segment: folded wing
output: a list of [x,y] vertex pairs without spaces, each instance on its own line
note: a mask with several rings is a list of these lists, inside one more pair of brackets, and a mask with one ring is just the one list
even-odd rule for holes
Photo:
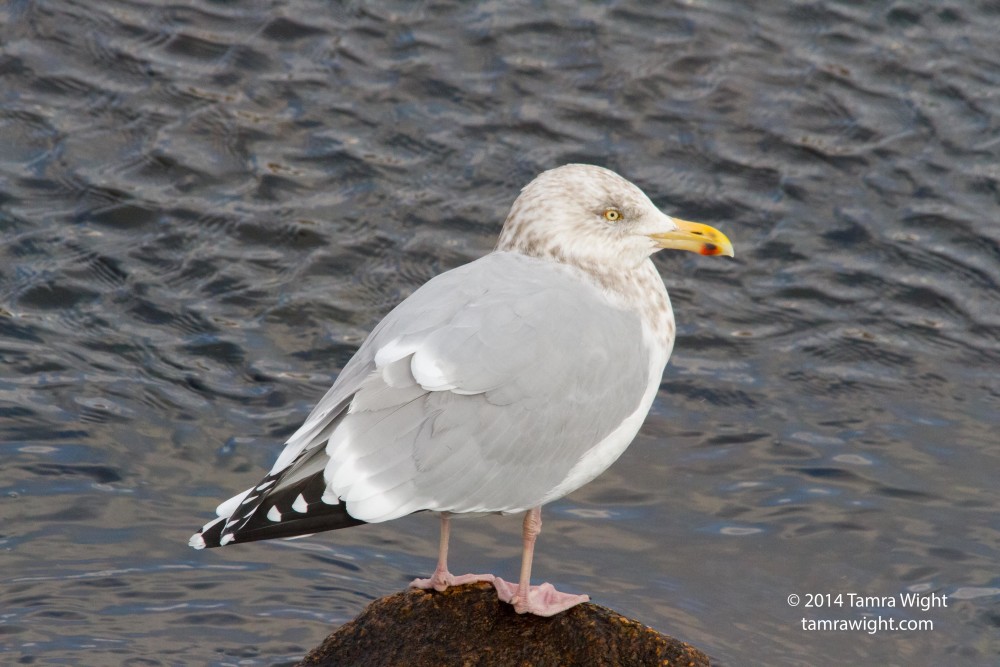
[[576,464],[639,409],[663,366],[650,360],[638,314],[610,306],[596,286],[582,279],[578,269],[511,253],[496,253],[436,277],[412,294],[379,324],[290,441],[263,482],[218,507],[219,517],[191,539],[196,547],[289,536],[396,518],[416,511],[513,512],[536,506],[564,481]]

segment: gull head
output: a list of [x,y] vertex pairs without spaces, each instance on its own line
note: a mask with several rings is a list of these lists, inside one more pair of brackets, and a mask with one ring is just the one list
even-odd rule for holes
[[723,233],[707,225],[682,220],[661,212],[639,188],[613,171],[593,165],[570,164],[543,172],[522,189],[505,222],[497,247],[500,251],[513,251],[576,265],[586,269],[625,270],[637,267],[660,249],[686,250],[700,254],[733,256],[732,244]]

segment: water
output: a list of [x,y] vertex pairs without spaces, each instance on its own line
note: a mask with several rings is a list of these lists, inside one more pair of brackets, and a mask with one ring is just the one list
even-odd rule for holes
[[[0,662],[45,665],[279,665],[292,663],[366,604],[432,569],[438,530],[434,517],[421,516],[288,542],[194,552],[185,543],[219,500],[255,481],[380,316],[429,277],[488,252],[516,191],[540,170],[573,160],[604,164],[639,183],[664,210],[719,226],[736,244],[735,261],[662,254],[657,260],[673,298],[680,335],[652,414],[637,441],[606,475],[548,509],[534,573],[701,647],[720,665],[992,665],[1000,658],[1000,533],[997,490],[1000,369],[1000,158],[1000,10],[995,3],[731,3],[450,4],[329,7],[326,2],[15,2],[0,5],[0,440],[4,449],[0,477]],[[519,520],[511,517],[460,522],[454,527],[454,569],[517,573]],[[948,595],[948,608],[804,607],[806,594],[897,596],[908,591]],[[806,631],[801,619],[865,620],[879,617],[933,622],[921,631]]]

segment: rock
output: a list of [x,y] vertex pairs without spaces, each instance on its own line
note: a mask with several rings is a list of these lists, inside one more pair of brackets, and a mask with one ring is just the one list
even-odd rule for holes
[[483,667],[585,665],[700,667],[709,665],[708,657],[699,650],[595,603],[586,603],[550,618],[516,614],[510,605],[499,602],[492,585],[480,583],[451,588],[442,593],[412,589],[374,601],[357,618],[338,629],[299,663],[299,667],[312,666],[351,667],[404,665],[408,667],[461,665]]

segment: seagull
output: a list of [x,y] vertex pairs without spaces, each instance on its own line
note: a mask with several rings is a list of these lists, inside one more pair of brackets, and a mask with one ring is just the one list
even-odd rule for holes
[[[200,549],[274,538],[290,538],[367,523],[380,523],[425,510],[441,514],[438,564],[430,578],[413,580],[410,587],[439,590],[484,580],[517,612],[551,617],[590,598],[530,583],[535,542],[542,528],[541,507],[576,490],[606,470],[631,443],[652,405],[675,340],[675,320],[666,288],[650,257],[660,249],[684,250],[708,256],[733,256],[733,246],[723,233],[708,226],[663,214],[638,187],[609,169],[573,163],[540,173],[514,200],[493,253],[432,278],[392,310],[371,333],[297,431],[288,440],[271,470],[259,483],[217,506],[217,516],[190,539],[190,546]],[[451,516],[524,513],[521,576],[515,584],[489,574],[452,575],[447,564]]]

